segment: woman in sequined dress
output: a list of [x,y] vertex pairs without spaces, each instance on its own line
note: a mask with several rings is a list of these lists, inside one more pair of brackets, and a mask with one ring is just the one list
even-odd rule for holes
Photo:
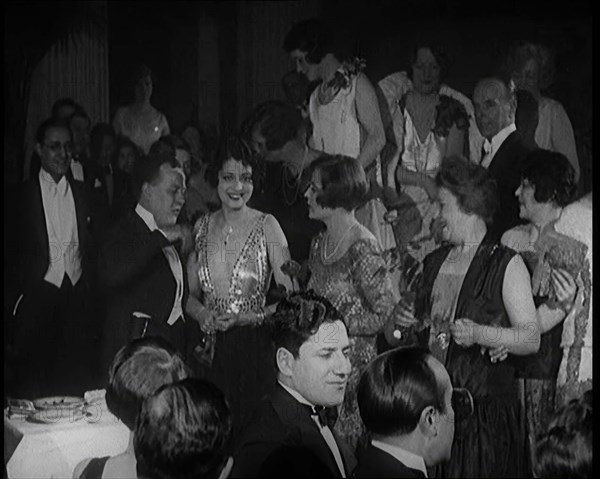
[[209,180],[217,189],[222,205],[218,211],[199,217],[194,229],[196,246],[188,261],[187,271],[190,289],[188,308],[195,316],[204,318],[200,327],[207,336],[207,350],[214,343],[214,355],[212,359],[211,377],[225,393],[231,407],[235,431],[239,432],[248,421],[253,410],[275,382],[269,335],[262,325],[265,314],[270,312],[265,306],[265,298],[272,276],[277,284],[293,291],[293,281],[281,272],[281,265],[290,259],[286,238],[274,217],[248,207],[247,203],[253,192],[253,155],[248,144],[233,137],[224,145],[209,173]]
[[356,398],[356,390],[360,374],[366,364],[376,356],[376,334],[385,329],[388,342],[393,343],[393,323],[389,321],[398,302],[380,246],[371,232],[357,221],[354,214],[355,209],[363,203],[368,187],[364,171],[356,159],[340,155],[334,156],[325,155],[311,164],[312,176],[306,195],[310,217],[326,224],[326,231],[316,235],[312,242],[309,255],[310,278],[307,287],[329,300],[345,319],[350,341],[349,358],[353,366],[336,429],[353,447],[364,440],[364,427],[360,418]]

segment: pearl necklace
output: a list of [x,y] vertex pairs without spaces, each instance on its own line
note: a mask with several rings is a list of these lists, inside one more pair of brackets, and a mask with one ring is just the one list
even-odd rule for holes
[[328,234],[324,239],[323,246],[321,251],[323,256],[324,261],[328,262],[335,256],[337,252],[343,241],[349,233],[358,223],[354,223],[351,227],[347,229],[338,242],[335,247],[332,253],[328,255],[326,251],[327,247],[327,243],[329,238]]

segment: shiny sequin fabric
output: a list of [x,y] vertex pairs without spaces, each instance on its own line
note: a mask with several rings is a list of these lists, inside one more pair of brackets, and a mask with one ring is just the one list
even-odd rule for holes
[[217,292],[211,277],[208,259],[208,254],[223,254],[224,249],[207,244],[208,230],[211,215],[204,215],[197,221],[195,229],[196,249],[199,264],[198,275],[201,287],[204,294],[206,307],[218,313],[228,313],[259,312],[264,305],[266,292],[271,276],[271,272],[268,262],[266,238],[264,232],[264,223],[267,215],[262,215],[257,221],[241,250],[233,269],[226,297]]
[[[207,241],[211,215],[201,216],[195,226],[196,252],[198,259],[198,276],[202,293],[204,306],[218,314],[257,312],[261,312],[265,304],[265,298],[272,272],[268,261],[267,248],[264,226],[267,215],[262,214],[257,220],[240,250],[228,281],[219,281],[226,278],[214,277],[210,265],[215,263],[215,258],[209,255],[222,254],[231,254],[233,250],[227,251],[225,245]],[[250,420],[254,410],[260,403],[261,399],[275,383],[275,371],[273,366],[271,342],[266,328],[260,325],[235,326],[224,332],[217,332],[210,377],[226,395],[232,413],[234,433],[238,434]]]
[[327,298],[341,314],[346,324],[350,341],[350,350],[349,355],[352,366],[352,371],[339,417],[335,430],[353,447],[364,437],[365,431],[359,414],[356,396],[356,391],[361,372],[364,368],[376,355],[375,337],[385,323],[397,301],[386,266],[379,247],[375,240],[360,239],[353,243],[345,254],[335,262],[328,262],[324,259],[323,252],[324,233],[320,233],[313,239],[309,259],[309,267],[312,274],[307,287]]

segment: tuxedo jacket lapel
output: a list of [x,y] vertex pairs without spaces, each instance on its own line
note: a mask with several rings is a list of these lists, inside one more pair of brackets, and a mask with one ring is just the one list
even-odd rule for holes
[[[272,396],[272,402],[274,407],[284,424],[291,429],[295,429],[300,436],[300,443],[315,452],[327,467],[338,477],[340,476],[339,469],[332,452],[321,434],[317,425],[310,415],[308,409],[294,398],[278,384]],[[347,455],[354,460],[349,450],[334,433],[334,437],[340,451],[346,470],[346,476],[349,477],[351,470],[348,466],[352,464]]]

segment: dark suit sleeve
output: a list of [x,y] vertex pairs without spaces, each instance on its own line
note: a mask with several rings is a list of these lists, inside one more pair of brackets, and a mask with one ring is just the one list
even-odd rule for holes
[[135,231],[135,225],[130,224],[131,219],[127,218],[126,220],[117,224],[102,243],[99,254],[98,271],[100,280],[105,286],[116,288],[128,285],[137,277],[142,274],[153,258],[162,253],[162,249],[170,243],[160,231]]

